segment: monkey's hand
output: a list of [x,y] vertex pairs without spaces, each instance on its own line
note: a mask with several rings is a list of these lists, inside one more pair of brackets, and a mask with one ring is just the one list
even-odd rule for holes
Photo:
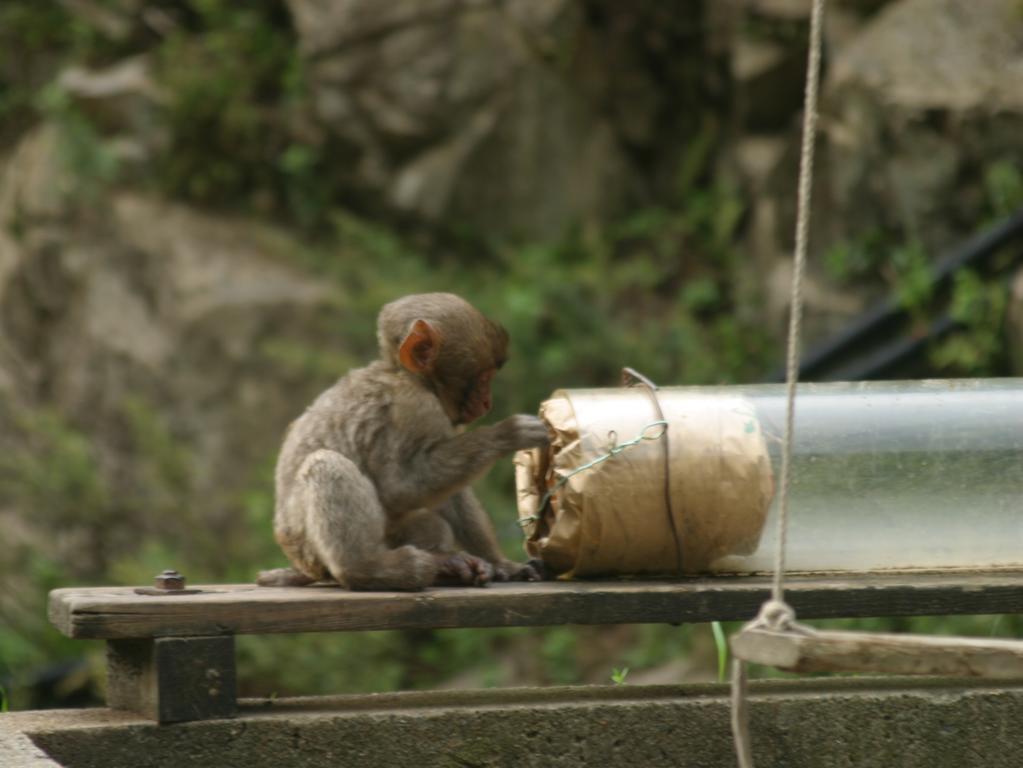
[[483,587],[493,580],[495,572],[493,567],[487,561],[475,556],[460,551],[460,553],[436,555],[438,568],[436,585],[457,586],[461,585]]
[[542,565],[536,560],[526,563],[519,563],[509,560],[504,560],[497,563],[494,568],[494,581],[540,581],[544,580]]
[[495,425],[501,444],[509,451],[515,451],[538,447],[546,447],[550,441],[549,429],[541,419],[535,416],[524,414],[518,414],[507,418]]

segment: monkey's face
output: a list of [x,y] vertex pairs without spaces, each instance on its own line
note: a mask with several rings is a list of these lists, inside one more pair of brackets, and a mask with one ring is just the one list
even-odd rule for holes
[[407,297],[386,306],[381,312],[378,329],[385,359],[396,359],[403,368],[428,382],[453,424],[467,424],[487,414],[492,406],[491,387],[493,379],[507,357],[508,335],[504,328],[490,320],[461,298],[450,294],[427,294]]
[[462,333],[461,344],[450,345],[441,351],[437,373],[443,381],[442,390],[446,390],[449,408],[454,424],[468,424],[486,415],[492,408],[492,383],[498,371],[503,365],[507,356],[508,334],[502,327],[478,314],[473,333]]
[[468,424],[486,415],[492,409],[492,384],[497,372],[504,364],[507,354],[507,333],[498,325],[481,317],[481,326],[476,333],[463,335],[461,347],[457,343],[442,349],[435,372],[442,398],[454,424]]
[[481,372],[475,378],[470,380],[460,403],[457,424],[467,424],[489,413],[492,407],[491,384],[497,370],[492,368]]

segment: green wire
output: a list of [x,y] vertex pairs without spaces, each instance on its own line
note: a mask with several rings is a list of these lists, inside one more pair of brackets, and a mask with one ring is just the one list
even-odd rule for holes
[[[555,493],[559,490],[575,475],[592,468],[636,445],[643,441],[659,440],[668,430],[668,423],[663,420],[658,420],[645,425],[635,438],[620,444],[615,443],[617,436],[615,432],[610,433],[611,444],[607,453],[597,457],[589,462],[572,470],[559,479],[557,483],[545,494],[538,508],[538,512],[542,512],[546,507]],[[519,518],[518,524],[523,527],[532,522],[539,520],[539,514]],[[648,430],[655,427],[661,427],[656,433],[648,434]]]

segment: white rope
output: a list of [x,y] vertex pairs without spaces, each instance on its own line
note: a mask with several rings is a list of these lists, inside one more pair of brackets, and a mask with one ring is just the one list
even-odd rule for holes
[[738,659],[733,659],[732,664],[731,687],[731,724],[739,768],[753,768],[753,760],[748,731],[748,718],[746,692],[747,676],[746,663]]
[[774,578],[772,596],[775,601],[784,602],[783,586],[787,539],[791,461],[793,449],[794,415],[801,338],[802,290],[806,259],[816,133],[822,21],[824,0],[814,0],[812,12],[807,74],[804,104],[803,127],[798,193],[798,203],[794,260],[791,289],[791,300],[786,367],[786,417],[782,457]]
[[[801,334],[802,288],[806,258],[816,134],[822,23],[824,0],[813,0],[804,100],[803,128],[797,202],[798,203],[786,365],[786,416],[783,442],[777,526],[777,538],[771,599],[764,604],[752,625],[783,627],[792,626],[795,614],[784,600],[784,580],[792,454],[793,450],[794,416]],[[732,727],[739,768],[754,768],[750,745],[746,701],[746,663],[737,659],[733,664],[731,695]]]

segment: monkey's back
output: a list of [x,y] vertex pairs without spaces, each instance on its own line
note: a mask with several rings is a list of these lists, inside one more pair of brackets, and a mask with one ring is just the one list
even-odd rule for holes
[[[425,437],[419,433],[421,425],[426,424],[435,437],[450,435],[453,430],[436,397],[421,383],[407,376],[386,362],[377,361],[367,366],[351,371],[317,397],[311,405],[288,427],[277,462],[275,476],[277,517],[283,513],[282,506],[289,496],[302,463],[313,452],[324,449],[337,452],[349,459],[377,486],[381,468],[399,466],[405,462],[410,445],[421,446]],[[414,413],[418,421],[410,425],[402,414]],[[414,408],[402,401],[415,402]]]

